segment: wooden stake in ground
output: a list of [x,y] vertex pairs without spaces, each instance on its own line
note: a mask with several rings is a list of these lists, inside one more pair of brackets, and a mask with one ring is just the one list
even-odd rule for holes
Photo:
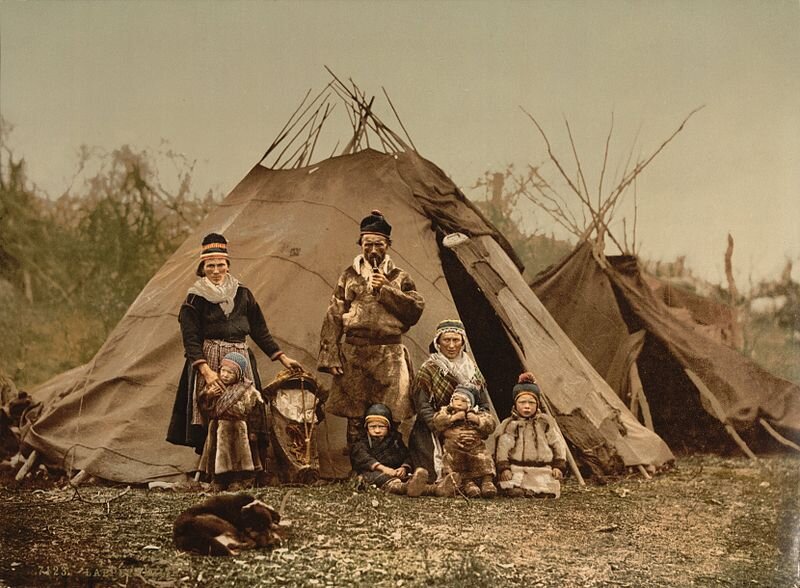
[[25,462],[23,463],[15,477],[15,480],[18,481],[22,480],[29,473],[36,461],[38,454],[36,450],[32,450]]

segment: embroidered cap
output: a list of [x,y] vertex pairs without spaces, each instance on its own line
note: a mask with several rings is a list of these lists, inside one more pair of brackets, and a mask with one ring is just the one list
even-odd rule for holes
[[228,258],[228,243],[226,239],[223,235],[215,233],[210,233],[203,238],[200,258],[203,260],[215,257],[219,257]]

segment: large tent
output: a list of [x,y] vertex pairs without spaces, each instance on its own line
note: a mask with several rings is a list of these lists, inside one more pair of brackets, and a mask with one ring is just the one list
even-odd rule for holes
[[683,320],[651,290],[634,255],[604,256],[601,244],[587,240],[579,244],[569,256],[534,278],[530,286],[585,357],[629,406],[642,408],[644,420],[675,449],[698,449],[715,450],[738,443],[745,452],[765,446],[767,440],[777,439],[788,445],[782,435],[797,440],[800,436],[800,387],[768,372],[735,350],[708,336],[704,328],[687,317]]
[[[558,421],[578,456],[598,471],[613,472],[634,466],[660,466],[674,458],[660,437],[642,427],[556,324],[522,279],[519,264],[507,243],[437,166],[419,156],[416,150],[379,120],[362,94],[337,82],[331,86],[352,114],[354,136],[341,154],[312,164],[312,152],[330,107],[314,101],[296,113],[262,159],[154,275],[89,364],[56,376],[32,392],[43,407],[25,428],[23,442],[44,458],[105,479],[128,482],[174,479],[196,470],[198,457],[191,449],[168,444],[164,438],[184,357],[176,316],[193,276],[202,235],[212,231],[225,233],[230,245],[233,273],[254,292],[281,347],[314,371],[322,319],[339,273],[356,256],[359,219],[375,207],[394,225],[391,256],[412,275],[427,304],[421,320],[403,339],[416,366],[424,360],[436,323],[459,315],[465,322],[474,354],[487,379],[497,412],[504,417],[511,408],[510,391],[517,374],[525,368],[537,374]],[[344,449],[344,420],[329,415],[319,428],[322,476],[339,477],[350,471]],[[264,384],[274,376],[278,369],[255,349]],[[290,133],[306,136],[298,148],[291,143]],[[329,376],[319,375],[323,388]]]

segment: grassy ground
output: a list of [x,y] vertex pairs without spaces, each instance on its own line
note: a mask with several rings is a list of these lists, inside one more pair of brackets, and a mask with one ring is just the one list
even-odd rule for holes
[[283,545],[271,551],[248,551],[235,558],[198,557],[175,551],[171,539],[171,523],[179,512],[202,498],[198,494],[87,486],[78,493],[68,486],[34,489],[35,480],[18,487],[9,482],[0,487],[0,581],[10,586],[411,586],[800,586],[800,459],[783,455],[752,462],[743,458],[695,457],[680,460],[676,468],[647,482],[637,475],[599,486],[580,487],[568,480],[560,500],[510,499],[479,500],[399,497],[372,491],[357,493],[350,482],[311,488],[264,488],[253,493],[279,508],[290,525]]

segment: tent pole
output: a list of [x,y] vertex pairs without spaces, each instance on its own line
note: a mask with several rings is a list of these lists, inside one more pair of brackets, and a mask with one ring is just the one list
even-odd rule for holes
[[580,472],[573,455],[557,422],[547,399],[543,392],[541,393],[542,403],[547,413],[552,416],[555,423],[557,432],[564,440],[567,460],[571,471],[581,487],[587,485]]
[[28,457],[25,461],[16,475],[14,480],[18,481],[22,480],[29,472],[33,466],[38,456],[37,450],[32,450]]
[[750,449],[732,425],[728,424],[723,408],[717,399],[700,378],[690,368],[685,368],[685,372],[700,393],[711,405],[717,417],[723,424],[726,430],[746,456],[753,460],[757,460],[757,456]]
[[69,484],[74,487],[78,487],[90,477],[90,474],[85,470],[80,470],[74,477],[70,479]]
[[759,422],[762,426],[775,440],[784,445],[796,451],[800,452],[800,446],[794,443],[790,440],[781,435],[762,417],[760,417]]
[[[652,432],[655,432],[651,413],[649,406],[638,371],[638,367],[635,361],[630,365],[629,375],[631,386],[634,391],[631,403],[633,407],[634,404],[633,399],[635,399],[640,407],[645,426]],[[638,414],[632,410],[635,417]]]

